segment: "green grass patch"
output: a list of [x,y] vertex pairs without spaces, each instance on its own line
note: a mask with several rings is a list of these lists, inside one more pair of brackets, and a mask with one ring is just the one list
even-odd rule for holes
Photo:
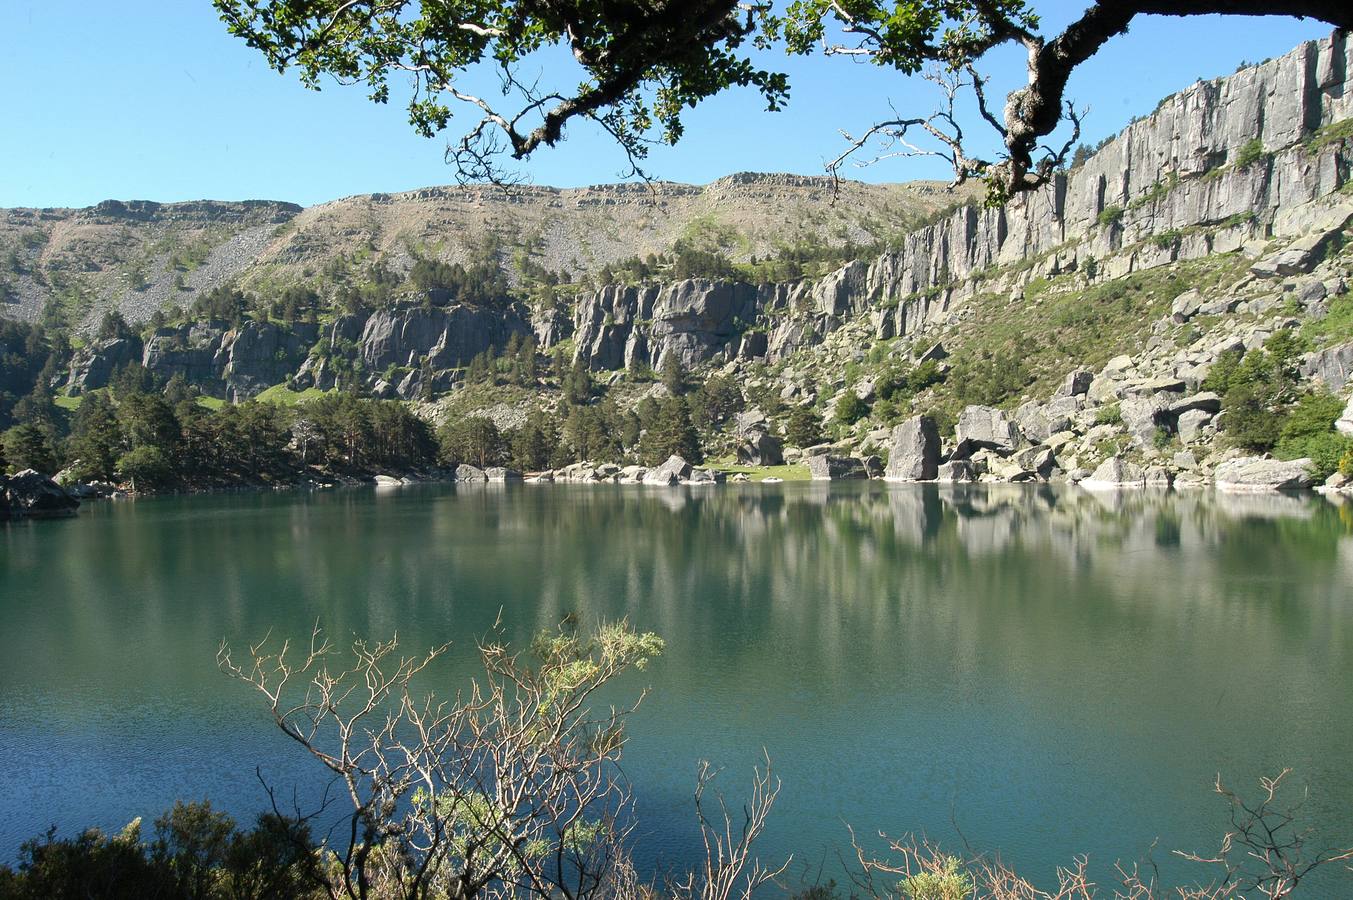
[[1321,349],[1353,339],[1353,292],[1346,292],[1333,298],[1329,304],[1328,315],[1321,319],[1308,320],[1302,325],[1300,334],[1316,349]]
[[222,399],[203,395],[197,398],[198,405],[214,412],[219,410],[226,405],[226,401]]
[[58,408],[69,412],[73,412],[81,406],[84,398],[82,395],[70,396],[58,394],[54,399],[54,405]]
[[[299,392],[293,391],[285,384],[278,384],[260,393],[255,399],[284,406],[289,406],[319,398],[327,392],[311,387]],[[214,400],[219,405],[224,401]],[[201,398],[205,400],[215,398]]]
[[1316,155],[1324,149],[1337,143],[1353,139],[1353,117],[1324,126],[1312,134],[1305,142],[1305,148],[1309,154]]

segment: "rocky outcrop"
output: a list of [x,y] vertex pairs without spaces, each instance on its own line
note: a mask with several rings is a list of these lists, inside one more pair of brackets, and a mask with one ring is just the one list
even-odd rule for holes
[[739,442],[736,448],[736,457],[740,465],[763,466],[778,466],[784,464],[783,447],[781,440],[762,430],[755,430]]
[[1302,362],[1302,374],[1307,377],[1318,378],[1331,392],[1340,392],[1353,376],[1353,340],[1307,356]]
[[227,396],[236,401],[250,398],[273,386],[289,379],[306,357],[318,334],[317,325],[301,324],[285,327],[269,322],[260,323],[251,321],[224,336],[217,361],[221,363],[221,378],[224,382]]
[[844,457],[827,454],[816,454],[809,457],[804,461],[812,480],[835,480],[868,478],[869,474],[862,460],[854,457]]
[[312,324],[281,325],[251,320],[234,329],[217,322],[195,323],[157,329],[145,343],[141,361],[146,368],[166,382],[177,374],[209,395],[239,401],[253,397],[272,386],[287,381],[300,368],[317,336],[319,328]]
[[884,476],[888,481],[928,481],[937,479],[940,456],[940,437],[936,421],[928,416],[915,416],[896,426],[892,431],[889,457]]
[[1003,411],[993,407],[973,405],[965,408],[959,415],[955,433],[959,448],[958,457],[982,448],[1005,452],[1012,452],[1018,444],[1019,436],[1015,425],[1009,421]]
[[1120,457],[1115,456],[1107,459],[1087,478],[1080,482],[1081,486],[1090,489],[1115,489],[1144,487],[1146,483],[1146,474],[1141,467]]
[[[501,352],[514,334],[520,338],[533,334],[527,309],[522,304],[510,304],[501,310],[462,304],[452,304],[448,306],[418,307],[377,311],[366,319],[357,338],[359,356],[369,372],[380,373],[391,367],[417,368],[424,365],[439,370],[466,366],[475,357],[492,347]],[[345,323],[345,330],[352,330],[352,323]]]
[[1215,480],[1218,489],[1231,492],[1262,492],[1303,489],[1312,485],[1312,479],[1309,469],[1312,460],[1306,459],[1283,461],[1261,457],[1243,457],[1223,462],[1217,469]]
[[1340,417],[1335,424],[1336,429],[1339,433],[1353,437],[1353,398],[1350,399]]
[[672,485],[690,477],[692,470],[691,465],[680,456],[674,455],[657,467],[646,471],[642,479],[642,483],[648,485]]
[[79,500],[72,496],[51,478],[32,469],[27,469],[7,477],[0,474],[0,518],[50,518],[74,515],[80,505]]
[[691,279],[663,285],[654,284],[639,286],[612,285],[580,298],[575,312],[576,355],[593,369],[616,369],[634,366],[658,368],[669,353],[688,369],[718,357],[734,356],[744,331],[752,326],[762,305],[758,289],[748,284]]
[[143,353],[142,341],[137,337],[126,337],[92,341],[73,355],[67,382],[68,392],[74,395],[106,387],[117,370],[133,362],[141,362]]

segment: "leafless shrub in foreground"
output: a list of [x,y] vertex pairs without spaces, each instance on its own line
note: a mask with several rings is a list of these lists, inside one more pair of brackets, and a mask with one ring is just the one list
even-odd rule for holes
[[[631,705],[593,714],[594,694],[630,668],[640,669],[664,647],[654,634],[635,632],[624,622],[603,626],[586,639],[567,621],[558,631],[538,635],[529,654],[514,654],[503,644],[485,641],[477,647],[486,674],[448,701],[414,693],[412,682],[449,649],[443,644],[418,657],[397,655],[398,642],[353,641],[350,660],[334,668],[335,649],[316,626],[305,650],[253,644],[241,663],[224,644],[217,654],[221,669],[261,693],[277,726],[333,773],[352,809],[342,818],[344,831],[324,842],[330,897],[422,899],[533,898],[653,900],[660,891],[640,879],[630,858],[628,839],[634,826],[630,788],[619,768],[627,720],[643,698],[642,691]],[[764,769],[757,769],[739,828],[719,794],[719,814],[707,814],[706,794],[715,772],[706,762],[699,765],[694,804],[707,856],[697,870],[668,885],[671,893],[690,900],[745,900],[785,869],[764,867],[752,852],[781,788],[767,758]]]
[[1057,871],[1057,884],[1049,889],[1040,889],[1001,860],[998,855],[976,854],[952,855],[927,838],[910,836],[895,840],[880,832],[888,850],[883,856],[866,849],[851,831],[855,863],[852,879],[858,891],[866,897],[917,900],[1085,900],[1110,896],[1116,900],[1283,900],[1292,896],[1301,882],[1317,869],[1353,859],[1353,848],[1309,850],[1312,829],[1299,821],[1302,802],[1282,806],[1277,795],[1290,769],[1276,776],[1261,778],[1258,802],[1248,801],[1216,779],[1215,790],[1230,806],[1230,825],[1214,855],[1175,851],[1180,858],[1209,866],[1216,872],[1213,879],[1183,886],[1163,887],[1153,864],[1115,865],[1115,883],[1102,888],[1089,878],[1089,859],[1082,855]]
[[352,663],[331,669],[334,649],[317,627],[306,650],[297,653],[285,642],[273,653],[264,643],[250,647],[245,663],[236,663],[228,646],[219,651],[220,668],[262,693],[276,724],[338,777],[351,805],[342,839],[332,842],[332,896],[397,898],[547,896],[573,899],[614,895],[624,868],[630,791],[617,766],[625,740],[624,723],[639,703],[594,715],[589,701],[599,689],[630,668],[641,668],[664,647],[661,640],[620,623],[603,627],[584,640],[570,627],[536,638],[529,659],[491,641],[479,644],[485,675],[449,701],[414,694],[410,683],[448,649],[444,644],[416,657],[396,656],[397,642],[352,642]]

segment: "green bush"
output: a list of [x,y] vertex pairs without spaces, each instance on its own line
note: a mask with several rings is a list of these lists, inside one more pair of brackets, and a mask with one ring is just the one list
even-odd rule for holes
[[1102,227],[1108,227],[1117,224],[1122,218],[1124,211],[1123,206],[1108,206],[1101,212],[1097,218],[1098,224]]
[[1339,470],[1343,457],[1353,451],[1353,440],[1337,432],[1334,426],[1345,405],[1337,398],[1328,394],[1304,394],[1285,416],[1275,448],[1275,454],[1283,459],[1295,459],[1309,457],[1312,461],[1312,471],[1317,478],[1323,479]]
[[822,425],[820,417],[809,407],[801,406],[796,408],[791,412],[786,425],[786,442],[793,447],[804,448],[818,443],[821,439],[821,431]]
[[1238,150],[1235,161],[1235,168],[1244,169],[1256,163],[1266,156],[1262,142],[1259,138],[1254,138],[1245,144]]
[[1227,392],[1223,404],[1224,409],[1223,428],[1230,443],[1236,447],[1255,452],[1267,452],[1273,448],[1280,436],[1282,427],[1282,416],[1272,406],[1269,396],[1260,384],[1242,383]]
[[110,900],[138,900],[150,897],[171,897],[189,900],[263,900],[269,898],[318,896],[325,883],[318,854],[305,823],[269,813],[260,816],[254,830],[240,831],[231,817],[205,803],[179,803],[155,821],[153,840],[144,840],[139,818],[111,837],[94,828],[75,837],[57,839],[53,828],[43,838],[26,841],[20,849],[17,870],[0,864],[0,896],[21,900],[96,896]]
[[1094,421],[1096,425],[1122,425],[1121,406],[1117,403],[1113,403],[1101,407],[1096,413]]
[[942,866],[938,871],[917,873],[906,877],[899,885],[899,892],[909,900],[967,900],[972,894],[974,886],[971,876],[963,870],[961,860],[952,856],[943,859]]
[[869,414],[869,405],[851,390],[848,390],[838,398],[834,408],[834,416],[837,421],[846,425],[853,425]]

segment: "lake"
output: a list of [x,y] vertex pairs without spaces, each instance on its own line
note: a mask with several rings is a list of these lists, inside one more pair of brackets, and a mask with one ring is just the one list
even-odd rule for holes
[[452,654],[427,685],[451,692],[473,669],[474,640],[499,618],[517,641],[575,611],[587,622],[622,617],[667,639],[667,654],[621,684],[624,693],[652,689],[633,722],[624,764],[639,800],[638,856],[648,872],[690,861],[698,838],[690,804],[697,759],[724,767],[719,784],[735,800],[765,748],[784,784],[761,855],[795,855],[792,880],[837,874],[836,851],[848,848],[847,822],[861,834],[923,832],[944,842],[996,850],[1037,880],[1084,852],[1103,883],[1115,862],[1154,853],[1169,874],[1194,871],[1169,859],[1169,848],[1213,850],[1225,825],[1225,805],[1210,792],[1214,775],[1251,792],[1258,776],[1291,766],[1295,788],[1309,784],[1308,816],[1349,841],[1353,830],[1353,509],[1316,497],[1124,493],[1016,485],[934,487],[871,483],[659,488],[554,485],[450,486],[147,499],[86,504],[76,519],[0,526],[0,860],[47,826],[117,828],[137,815],[152,819],[177,798],[208,798],[246,820],[267,804],[256,770],[272,785],[313,797],[323,774],[271,725],[255,696],[216,670],[216,647],[273,635],[304,637],[317,620],[336,638],[398,636],[409,650],[453,640]]

